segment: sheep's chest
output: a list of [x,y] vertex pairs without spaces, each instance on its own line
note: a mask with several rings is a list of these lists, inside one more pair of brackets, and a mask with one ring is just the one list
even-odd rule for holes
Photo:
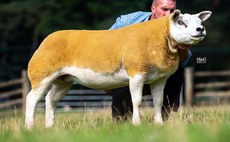
[[167,77],[168,77],[174,73],[175,73],[177,69],[179,64],[179,60],[175,60],[174,62],[170,63],[170,65],[166,67],[162,68],[156,67],[157,66],[152,66],[149,70],[149,71],[146,75],[146,79],[145,83],[148,84],[160,79]]

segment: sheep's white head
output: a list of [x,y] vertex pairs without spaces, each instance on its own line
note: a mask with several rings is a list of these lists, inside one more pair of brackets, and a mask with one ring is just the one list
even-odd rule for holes
[[171,15],[171,17],[170,22],[171,20],[170,27],[170,34],[173,39],[177,42],[183,44],[195,45],[205,38],[206,34],[206,31],[204,27],[201,23],[206,20],[211,16],[212,12],[210,11],[203,11],[197,14],[181,14],[180,10],[175,10]]

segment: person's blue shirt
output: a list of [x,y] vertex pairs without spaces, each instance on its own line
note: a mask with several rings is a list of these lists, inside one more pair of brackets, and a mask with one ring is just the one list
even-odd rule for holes
[[110,30],[119,28],[133,24],[140,23],[146,21],[147,21],[151,18],[149,17],[153,14],[150,12],[145,12],[139,11],[137,12],[131,13],[126,15],[122,15],[116,19],[116,21],[112,26],[110,29]]
[[[126,15],[122,15],[116,19],[115,23],[111,26],[110,30],[121,28],[129,25],[139,23],[144,22],[149,20],[152,14],[151,12],[145,12],[140,11],[132,13]],[[192,55],[191,51],[189,49],[189,55],[187,59],[185,60],[187,61],[182,62],[180,65],[180,66],[185,67],[188,61]]]

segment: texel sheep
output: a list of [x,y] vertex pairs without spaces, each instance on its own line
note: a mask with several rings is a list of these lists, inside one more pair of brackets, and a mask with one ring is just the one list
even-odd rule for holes
[[[29,129],[33,127],[35,109],[38,101],[49,91],[45,99],[46,103],[46,127],[52,127],[54,123],[56,105],[59,100],[64,97],[74,81],[91,88],[96,89],[109,89],[129,85],[133,104],[133,114],[132,123],[136,125],[140,124],[140,119],[139,108],[142,98],[142,90],[144,84],[150,84],[154,103],[154,117],[155,123],[161,124],[163,123],[161,111],[162,106],[163,90],[167,78],[177,70],[179,62],[179,56],[177,46],[179,43],[184,44],[194,45],[203,40],[206,35],[205,28],[200,24],[211,16],[211,11],[204,11],[197,14],[181,14],[179,10],[175,10],[172,14],[158,19],[132,25],[122,28],[114,30],[68,30],[58,31],[51,34],[43,41],[30,60],[28,67],[28,75],[32,89],[29,93],[26,99],[25,127]],[[51,85],[52,89],[48,90]]]

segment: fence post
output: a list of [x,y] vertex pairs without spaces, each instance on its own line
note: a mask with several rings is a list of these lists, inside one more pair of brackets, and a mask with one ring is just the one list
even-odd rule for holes
[[185,70],[185,105],[188,106],[192,106],[193,100],[193,87],[194,89],[193,84],[194,71],[193,67],[186,67]]
[[26,97],[30,90],[30,85],[27,75],[27,71],[26,70],[22,70],[22,90],[23,88],[22,93],[22,105],[23,113],[25,114],[26,101]]

